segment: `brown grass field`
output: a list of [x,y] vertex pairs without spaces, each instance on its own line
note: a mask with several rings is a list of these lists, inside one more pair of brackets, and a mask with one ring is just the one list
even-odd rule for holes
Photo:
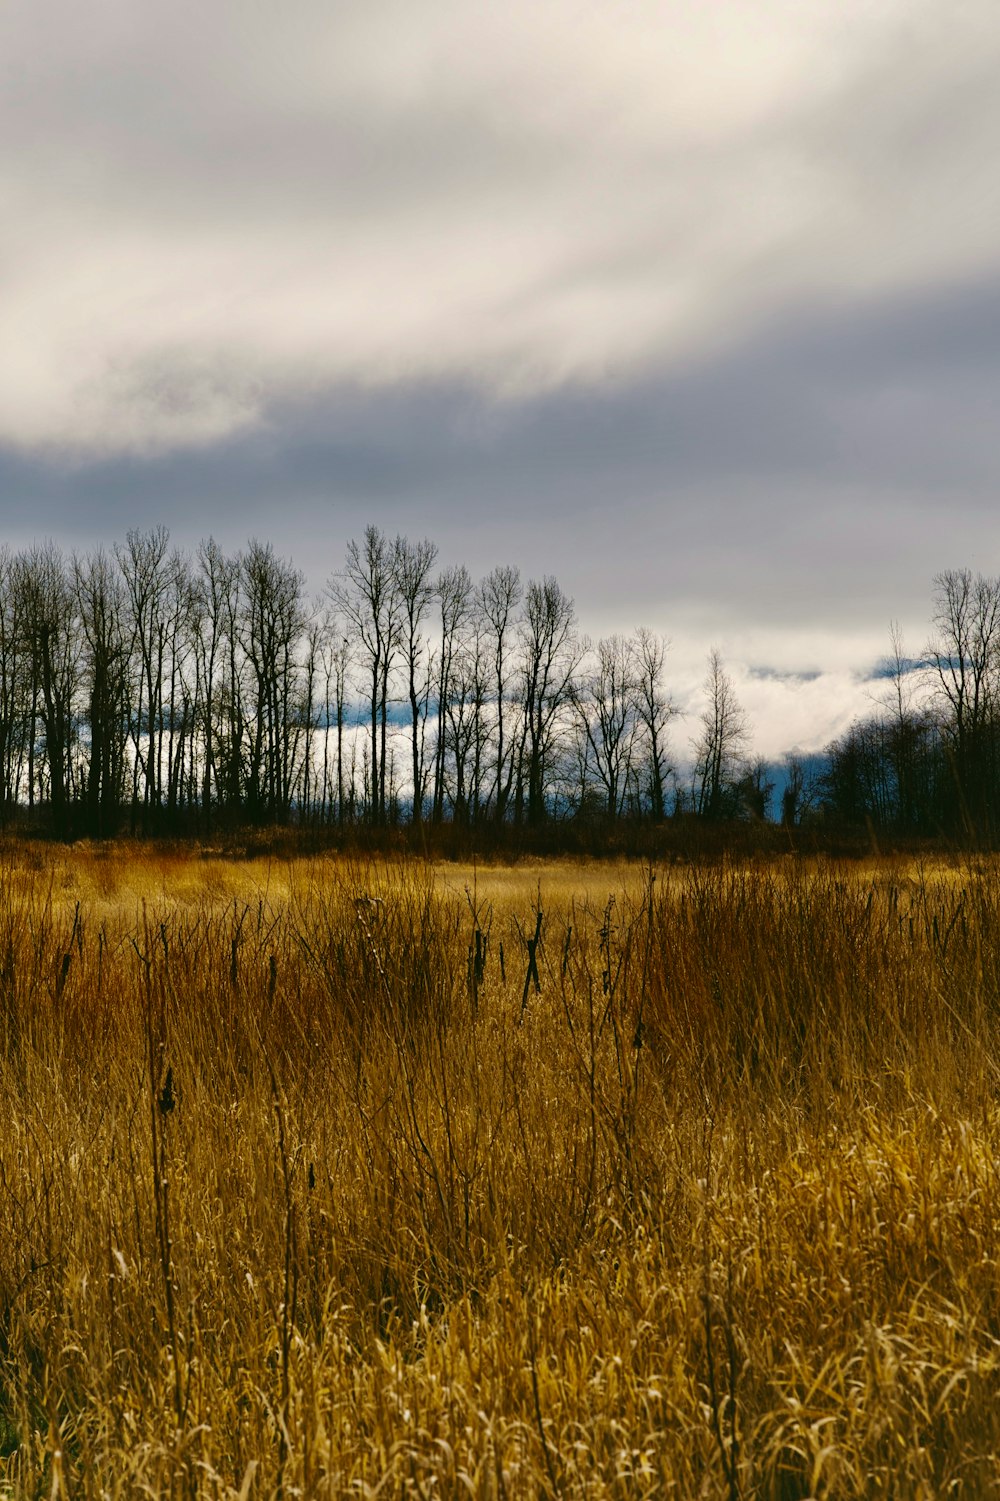
[[[487,868],[339,859],[240,862],[194,851],[13,845],[0,852],[0,1497],[342,1497],[982,1497],[1000,1490],[1000,867],[995,862],[783,861],[664,867],[558,862]],[[525,983],[540,911],[537,982]]]

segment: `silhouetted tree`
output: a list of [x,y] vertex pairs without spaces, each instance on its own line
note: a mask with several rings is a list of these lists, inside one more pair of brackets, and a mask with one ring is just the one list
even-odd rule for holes
[[709,665],[704,687],[707,703],[701,717],[701,731],[693,745],[695,759],[694,768],[693,797],[695,809],[701,817],[714,820],[734,817],[740,811],[740,786],[746,772],[746,758],[749,736],[745,715],[737,700],[731,680],[725,671],[718,650],[713,649],[709,658]]
[[563,592],[552,576],[528,583],[524,615],[519,626],[522,672],[523,716],[517,796],[518,812],[526,805],[528,823],[537,824],[546,816],[546,781],[563,714],[570,700],[570,686],[582,653],[576,630],[575,604]]
[[934,634],[926,652],[935,674],[943,728],[952,754],[962,816],[970,831],[986,832],[992,826],[991,791],[996,781],[995,733],[1000,645],[1000,580],[962,569],[944,571],[935,578]]
[[477,592],[469,590],[467,606],[453,645],[445,720],[446,753],[445,764],[451,775],[446,775],[454,817],[462,823],[478,817],[482,794],[483,769],[487,728],[485,711],[487,694],[488,658],[486,647],[487,624],[481,612],[481,601]]
[[162,526],[144,533],[134,529],[127,532],[125,547],[116,547],[116,556],[127,593],[129,612],[128,632],[134,653],[130,727],[133,749],[133,808],[138,804],[138,787],[141,782],[144,811],[155,820],[162,801],[162,747],[167,637],[167,604],[170,582],[169,532]]
[[762,757],[756,757],[746,763],[742,774],[738,779],[734,788],[735,811],[753,819],[762,821],[768,818],[775,784],[769,775],[767,764]]
[[570,687],[570,694],[589,753],[584,760],[592,769],[601,790],[605,815],[612,820],[617,818],[622,809],[633,762],[640,722],[637,710],[638,674],[633,645],[619,634],[599,640],[589,663]]
[[360,545],[353,539],[349,544],[343,573],[331,581],[330,592],[334,603],[351,627],[362,656],[367,682],[370,714],[369,767],[369,817],[375,823],[385,822],[386,812],[386,757],[389,680],[400,644],[401,611],[394,562],[394,546],[378,528],[369,526]]
[[89,751],[84,796],[90,831],[100,837],[115,832],[125,791],[125,757],[129,728],[129,642],[127,634],[125,589],[120,575],[102,549],[85,557],[73,559],[72,577],[76,614],[80,627],[82,687],[85,694],[85,717],[89,730]]
[[19,556],[15,587],[18,593],[22,626],[33,662],[31,721],[40,720],[44,737],[41,765],[33,768],[35,774],[46,773],[54,833],[63,838],[69,833],[72,791],[73,691],[76,674],[77,643],[74,629],[72,589],[62,554],[50,543]]
[[506,816],[514,774],[515,758],[506,733],[508,697],[510,690],[510,667],[511,639],[523,593],[519,571],[516,567],[498,565],[482,581],[478,590],[480,612],[483,618],[492,654],[494,702],[496,718],[496,737],[493,784],[489,798],[497,821],[502,822]]
[[669,773],[666,748],[669,722],[676,712],[664,687],[663,678],[666,654],[666,643],[663,637],[644,627],[639,627],[635,634],[633,650],[635,669],[635,695],[636,711],[645,743],[645,762],[651,813],[655,821],[662,821],[666,812],[666,784]]
[[237,586],[238,564],[226,558],[218,544],[210,538],[199,546],[193,583],[193,623],[192,640],[196,669],[196,720],[201,737],[200,792],[205,831],[211,827],[213,804],[223,793],[225,778],[220,766],[220,747],[224,741],[224,730],[219,716],[225,697],[226,628],[228,618],[236,612],[227,610],[227,597]]
[[435,821],[443,819],[446,789],[447,723],[448,706],[453,687],[453,671],[463,629],[468,620],[473,604],[473,584],[467,568],[463,565],[445,569],[438,578],[436,591],[440,607],[440,640],[437,691],[437,730],[432,808]]
[[435,586],[431,576],[438,552],[437,545],[426,539],[416,543],[399,536],[396,540],[394,559],[395,579],[402,612],[402,639],[410,714],[410,736],[413,821],[421,822],[425,794],[426,774],[424,765],[427,717],[430,697],[431,655],[422,628],[435,596]]
[[815,778],[811,777],[803,758],[795,752],[790,752],[782,759],[785,782],[782,794],[781,823],[783,827],[790,828],[798,826],[815,804],[817,793]]
[[22,610],[24,601],[18,583],[20,564],[4,547],[0,552],[0,815],[5,823],[12,815],[21,795],[27,757],[30,728],[29,703],[34,673],[32,644],[26,633]]
[[304,732],[304,705],[301,695],[301,672],[296,653],[305,627],[302,574],[292,563],[278,559],[271,545],[252,540],[242,562],[242,643],[252,674],[248,717],[251,727],[247,782],[248,811],[253,818],[267,817],[271,822],[287,821],[291,806],[297,758]]

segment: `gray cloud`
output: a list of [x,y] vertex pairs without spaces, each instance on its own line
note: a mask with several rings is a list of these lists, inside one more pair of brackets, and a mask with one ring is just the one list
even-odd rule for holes
[[125,455],[83,465],[7,453],[0,462],[7,531],[102,537],[120,535],[126,526],[164,521],[188,541],[211,530],[234,543],[257,531],[300,554],[317,584],[339,561],[345,541],[368,522],[439,538],[447,551],[482,569],[498,556],[511,556],[528,571],[555,571],[588,608],[602,615],[689,620],[692,631],[812,627],[882,632],[889,616],[926,614],[931,575],[948,560],[987,567],[1000,539],[994,501],[1000,481],[991,399],[1000,358],[1000,285],[989,280],[934,296],[842,309],[839,315],[779,323],[734,349],[609,390],[577,385],[519,400],[493,400],[471,384],[411,382],[388,389],[332,388],[305,401],[272,404],[257,427],[207,447],[148,457]]
[[372,0],[276,7],[150,3],[15,0],[0,10],[0,522],[14,545],[48,533],[76,547],[162,521],[187,545],[211,531],[230,547],[256,532],[299,559],[317,589],[365,523],[437,537],[444,555],[483,571],[500,557],[561,578],[593,632],[648,621],[673,635],[678,691],[695,703],[704,647],[718,641],[774,741],[804,738],[807,711],[835,728],[862,702],[891,616],[919,651],[933,572],[954,562],[994,570],[1000,547],[995,411],[1000,355],[1000,209],[995,167],[1000,140],[1000,30],[992,2],[777,0],[763,12],[754,0],[601,6],[581,0]]
[[0,193],[4,202],[0,438],[35,451],[168,452],[254,430],[274,407],[342,383],[384,388],[426,380],[521,396],[587,384],[604,391],[748,335],[790,309],[965,279],[996,263],[998,231],[994,161],[1000,134],[1000,38],[990,0],[944,10],[932,0],[890,0],[864,7],[782,0],[761,12],[746,0],[604,7],[573,0],[462,0],[248,8],[225,0],[206,11],[187,0],[33,5],[17,0],[0,14]]

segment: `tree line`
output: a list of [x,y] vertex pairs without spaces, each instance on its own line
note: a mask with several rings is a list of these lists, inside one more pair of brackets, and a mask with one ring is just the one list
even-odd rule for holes
[[209,830],[216,824],[456,822],[540,823],[554,814],[598,808],[608,818],[665,816],[670,776],[666,731],[674,710],[664,686],[665,641],[647,629],[590,644],[581,633],[573,602],[552,577],[524,582],[515,567],[500,565],[476,582],[464,566],[439,567],[437,545],[366,529],[318,600],[307,599],[303,573],[261,540],[229,555],[210,539],[189,554],[171,546],[166,528],[130,532],[116,547],[67,557],[52,543],[0,554],[0,815],[47,822],[56,834]]
[[[349,545],[342,565],[317,599],[308,599],[303,572],[258,539],[230,554],[210,539],[190,553],[171,546],[167,529],[133,530],[114,548],[67,556],[51,543],[0,555],[0,818],[49,827],[57,835],[211,831],[241,825],[384,826],[399,823],[537,827],[557,817],[613,823],[683,816],[713,823],[769,816],[775,771],[751,754],[748,723],[717,651],[709,656],[703,709],[679,770],[672,757],[671,724],[677,711],[666,686],[666,640],[645,627],[592,642],[581,632],[574,604],[553,577],[523,581],[517,567],[501,564],[477,581],[463,565],[440,567],[436,544],[368,529]],[[1000,774],[1000,582],[960,570],[940,575],[935,585],[934,635],[920,660],[910,660],[893,634],[885,703],[807,764],[791,755],[782,769],[781,821],[787,824],[872,825],[923,834],[992,829]]]
[[830,822],[848,826],[862,825],[912,835],[993,841],[1000,832],[1000,578],[955,568],[935,577],[931,633],[919,655],[908,657],[897,627],[891,628],[882,702],[828,747],[812,779],[799,777],[802,807]]

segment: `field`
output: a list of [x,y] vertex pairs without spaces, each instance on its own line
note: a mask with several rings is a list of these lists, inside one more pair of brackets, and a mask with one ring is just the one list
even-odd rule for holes
[[988,861],[851,863],[795,860],[663,866],[553,863],[485,868],[337,859],[238,862],[209,852],[11,845],[0,856],[0,1496],[396,1497],[982,1497],[997,1492],[1000,1469],[1000,866]]

